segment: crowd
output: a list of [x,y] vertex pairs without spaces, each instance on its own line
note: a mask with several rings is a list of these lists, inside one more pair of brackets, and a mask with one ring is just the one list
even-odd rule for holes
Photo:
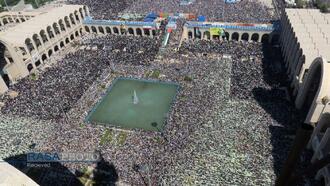
[[98,46],[98,51],[86,50],[79,50],[72,54],[69,54],[55,66],[50,68],[46,72],[36,75],[36,78],[26,78],[14,85],[11,89],[18,92],[19,96],[14,99],[7,98],[5,106],[1,110],[2,113],[9,113],[14,115],[27,116],[33,116],[42,119],[58,119],[72,107],[80,98],[88,87],[99,77],[103,70],[109,68],[111,64],[116,64],[149,65],[157,53],[159,44],[150,38],[114,36],[108,37],[98,38],[91,40],[87,40],[84,44],[87,46]]
[[173,0],[169,1],[161,0],[123,0],[125,1],[119,0],[109,1],[103,0],[99,1],[81,0],[69,0],[69,3],[87,5],[90,9],[91,15],[97,19],[118,19],[118,13],[139,14],[146,14],[150,12],[163,13],[181,13],[192,14],[196,16],[201,15],[205,16],[208,21],[242,22],[253,23],[267,23],[274,19],[273,15],[270,11],[270,8],[256,0],[243,0],[234,4],[230,4],[226,3],[222,0],[197,0],[189,5],[180,5],[181,0]]
[[[20,93],[16,98],[4,98],[5,105],[1,110],[2,114],[29,116],[44,120],[53,120],[55,124],[45,143],[37,148],[41,151],[71,151],[75,152],[100,150],[106,160],[112,162],[116,168],[121,181],[137,185],[143,184],[141,177],[150,178],[151,184],[203,185],[273,185],[275,179],[276,165],[281,164],[285,158],[296,123],[295,110],[284,97],[280,87],[285,84],[282,67],[278,61],[270,61],[274,54],[267,54],[270,50],[264,45],[257,43],[229,41],[231,42],[194,41],[190,40],[183,42],[179,52],[172,51],[159,57],[160,41],[145,37],[123,36],[110,35],[85,39],[81,44],[81,49],[68,55],[54,66],[32,78],[27,78],[14,85],[11,89]],[[119,146],[113,138],[108,143],[100,144],[100,139],[104,136],[107,126],[86,126],[83,120],[97,100],[103,96],[106,90],[99,85],[109,86],[114,79],[121,76],[177,82],[181,87],[174,105],[170,112],[165,129],[162,134],[137,130],[128,133],[125,141]],[[138,174],[133,168],[134,164],[147,167]],[[160,71],[159,77],[152,77],[149,72]],[[111,138],[117,137],[122,131],[110,130],[114,133]],[[70,164],[66,166],[77,168],[86,165]],[[231,60],[224,59],[222,55],[231,55]],[[64,123],[64,118],[69,121]],[[178,40],[173,38],[174,43]],[[86,46],[92,49],[87,50]]]
[[[124,10],[128,13],[133,12],[146,13],[152,11],[156,12],[175,13],[188,13],[196,15],[201,15],[205,16],[210,21],[215,21],[238,22],[247,22],[251,23],[262,22],[267,22],[273,19],[267,7],[260,2],[256,1],[241,1],[237,3],[233,4],[228,4],[223,1],[211,0],[204,1],[198,0],[189,5],[180,5],[180,0],[170,1],[155,0],[157,1],[138,0],[133,5]],[[145,6],[146,3],[149,6]],[[158,6],[161,4],[163,6]]]
[[68,0],[69,5],[70,4],[79,4],[88,6],[92,16],[96,19],[116,19],[119,13],[129,6],[131,6],[134,1],[135,0],[110,0],[112,1],[104,0],[99,0],[95,1],[87,0]]
[[274,63],[274,60],[280,61],[280,59],[276,59],[277,53],[274,53],[275,49],[270,50],[270,46],[259,43],[251,42],[239,42],[235,41],[223,42],[214,42],[206,40],[194,41],[188,40],[190,41],[184,42],[180,50],[181,52],[206,53],[204,54],[211,53],[226,54],[231,56],[232,60],[231,94],[234,97],[242,99],[250,99],[254,97],[253,92],[253,88],[263,88],[269,90],[274,90],[274,98],[278,98],[276,95],[284,91],[278,91],[278,88],[286,85],[286,76],[280,63]]
[[7,63],[4,58],[5,48],[6,47],[2,44],[0,44],[0,57],[1,55],[0,62],[0,73],[1,73],[4,67]]

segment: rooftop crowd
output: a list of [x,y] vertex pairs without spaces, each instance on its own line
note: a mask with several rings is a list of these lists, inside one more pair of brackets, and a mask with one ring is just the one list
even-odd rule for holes
[[128,13],[141,14],[145,15],[150,12],[163,13],[181,13],[192,14],[196,16],[201,15],[205,16],[208,21],[242,22],[253,23],[267,23],[274,19],[275,19],[270,12],[270,9],[257,0],[244,0],[234,4],[228,4],[221,0],[197,0],[189,5],[180,5],[181,0],[173,0],[169,1],[163,0],[139,0],[135,1],[131,0],[117,0],[111,1],[103,0],[99,1],[81,0],[69,0],[69,3],[87,5],[90,9],[91,15],[96,19],[118,19],[118,13]]
[[[294,131],[296,111],[285,97],[285,92],[279,88],[286,85],[280,60],[271,62],[276,54],[270,53],[270,49],[259,43],[251,42],[190,40],[184,41],[178,52],[170,50],[159,51],[161,40],[144,37],[124,36],[89,36],[82,41],[80,50],[70,54],[42,73],[37,73],[37,79],[27,78],[10,87],[20,94],[15,98],[6,97],[1,100],[6,103],[1,110],[2,114],[29,116],[43,120],[53,120],[56,125],[46,142],[38,150],[61,151],[101,150],[107,160],[115,165],[121,181],[138,185],[143,184],[143,178],[149,178],[152,184],[173,184],[182,185],[186,184],[215,185],[223,183],[225,185],[272,185],[278,169],[277,165],[285,159],[290,140],[289,135]],[[98,89],[99,85],[109,85],[117,77],[130,77],[177,82],[181,87],[174,105],[170,112],[164,133],[151,132],[132,130],[122,145],[118,145],[114,142],[100,145],[100,139],[108,127],[84,125],[83,119],[90,110],[93,104],[104,95],[104,89]],[[268,12],[266,7],[255,1],[242,1],[236,4],[226,4],[222,1],[210,0],[205,1],[197,0],[192,5],[180,6],[179,0],[171,1],[149,0],[125,1],[106,1],[70,0],[70,3],[87,4],[94,18],[107,19],[115,19],[120,12],[134,13],[163,12],[184,12],[204,15],[210,20],[217,20],[241,22],[267,22],[273,18]],[[167,47],[177,47],[181,30],[176,30]],[[132,168],[135,164],[148,166],[148,170],[138,173]],[[149,77],[150,71],[160,70],[160,77]],[[64,113],[70,113],[66,116],[70,122],[63,122]],[[184,20],[178,20],[178,28],[182,27]],[[80,164],[66,165],[78,169]],[[231,55],[231,60],[224,59],[223,55]],[[86,50],[86,46],[97,49]]]
[[[75,150],[95,148],[100,149],[106,156],[106,160],[114,163],[122,180],[134,183],[142,183],[141,177],[132,168],[132,164],[148,165],[150,169],[150,176],[154,183],[172,179],[182,184],[189,170],[194,170],[199,177],[198,183],[226,183],[239,184],[243,180],[248,178],[235,175],[230,164],[226,163],[229,167],[222,165],[220,171],[205,172],[208,168],[202,165],[198,165],[201,157],[208,157],[204,153],[211,153],[210,145],[219,152],[227,153],[232,148],[242,155],[251,156],[248,162],[235,171],[250,171],[254,174],[262,176],[258,168],[262,164],[267,161],[270,153],[276,154],[267,166],[270,172],[272,164],[283,161],[289,143],[288,139],[278,137],[291,133],[293,126],[292,116],[295,112],[291,105],[284,98],[278,99],[272,99],[283,93],[278,87],[284,84],[281,78],[276,79],[272,73],[282,73],[281,69],[267,64],[268,57],[273,57],[265,55],[266,47],[258,43],[227,41],[220,42],[204,41],[184,41],[179,52],[170,51],[161,61],[157,58],[160,42],[147,37],[121,36],[107,36],[86,38],[80,46],[97,46],[98,50],[91,50],[81,49],[68,55],[55,66],[38,75],[37,80],[28,78],[14,85],[12,89],[20,93],[15,99],[7,98],[1,112],[5,114],[19,115],[60,122],[52,132],[51,140],[43,148],[49,150],[61,150],[66,149]],[[161,73],[159,80],[177,82],[182,86],[177,99],[169,116],[164,135],[142,131],[130,133],[124,145],[117,147],[110,144],[106,144],[100,147],[98,139],[102,136],[102,127],[94,127],[80,128],[75,123],[83,122],[80,120],[70,120],[71,115],[79,115],[82,119],[91,108],[86,99],[99,99],[104,93],[95,87],[95,82],[100,82],[99,77],[112,77],[103,83],[110,83],[116,77],[122,76],[126,77],[155,78],[146,76],[148,72],[159,69]],[[236,147],[229,147],[235,140],[227,139],[244,137]],[[218,153],[212,156],[217,162],[226,161]],[[268,130],[276,126],[282,126],[289,131]],[[232,60],[226,61],[220,57],[225,54],[231,56]],[[64,112],[68,114],[69,122],[62,122]],[[212,164],[212,170],[218,170],[219,164]],[[254,141],[247,132],[252,134],[259,139]],[[270,181],[274,179],[274,173],[270,173]],[[252,179],[246,181],[253,184],[256,180]],[[175,172],[176,176],[171,176],[170,172]],[[268,144],[267,148],[259,143]],[[229,176],[220,176],[226,172]],[[184,80],[189,76],[192,80]],[[212,122],[210,126],[205,121]],[[161,136],[166,136],[167,142]],[[74,112],[68,111],[74,108]],[[93,86],[93,90],[88,89]],[[251,127],[241,127],[247,125]]]
[[261,43],[249,42],[225,41],[227,42],[214,42],[206,40],[195,41],[189,40],[190,41],[184,42],[181,50],[182,52],[205,53],[219,53],[231,55],[233,64],[232,69],[232,80],[231,93],[236,97],[243,99],[250,99],[253,97],[252,93],[252,89],[256,87],[268,89],[276,88],[286,85],[286,76],[280,63],[273,63],[274,58],[279,61],[278,56],[274,49],[267,45]]
[[74,105],[88,88],[100,75],[103,70],[109,67],[111,63],[115,63],[140,65],[142,64],[147,65],[151,63],[158,50],[158,46],[157,42],[149,38],[129,37],[112,37],[96,39],[86,43],[89,46],[97,46],[100,50],[95,51],[79,50],[72,54],[68,54],[62,61],[58,62],[58,65],[50,68],[46,72],[39,75],[36,79],[30,78],[26,78],[13,86],[12,90],[19,92],[21,94],[15,99],[9,99],[1,111],[4,113],[10,113],[15,115],[28,116],[33,116],[42,119],[58,119]]

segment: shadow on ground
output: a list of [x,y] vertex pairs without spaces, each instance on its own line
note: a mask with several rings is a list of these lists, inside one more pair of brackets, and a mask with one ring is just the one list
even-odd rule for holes
[[[57,186],[67,185],[72,186],[82,186],[87,181],[86,177],[90,178],[90,175],[87,176],[85,172],[74,170],[76,171],[71,171],[60,163],[56,162],[52,163],[47,163],[27,164],[27,155],[25,154],[18,155],[6,158],[4,160],[19,170],[24,173],[38,184],[42,186],[50,186],[48,185]],[[103,157],[101,157],[100,161],[96,163],[96,168],[92,172],[93,174],[92,185],[114,185],[118,180],[118,175],[114,165],[110,163],[105,161]]]
[[265,57],[262,62],[263,74],[263,80],[273,88],[269,89],[255,87],[252,91],[254,98],[263,109],[269,114],[273,121],[273,122],[268,124],[271,137],[273,165],[276,176],[279,176],[283,164],[286,159],[293,142],[297,128],[301,122],[299,111],[295,109],[294,102],[286,97],[287,96],[285,88],[288,88],[289,84],[285,69],[284,64],[279,47],[273,47],[269,45],[263,45],[263,52]]

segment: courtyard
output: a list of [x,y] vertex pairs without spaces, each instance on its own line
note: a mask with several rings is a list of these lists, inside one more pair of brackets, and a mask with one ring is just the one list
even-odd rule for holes
[[172,101],[175,99],[175,95],[178,90],[179,86],[175,84],[166,82],[161,82],[122,78],[117,78],[112,84],[107,93],[93,109],[87,117],[86,120],[90,122],[94,122],[104,124],[110,124],[126,128],[141,128],[146,130],[159,131],[163,130]]
[[[89,152],[100,151],[105,159],[113,164],[118,175],[117,181],[142,184],[143,180],[133,167],[137,165],[148,167],[148,171],[142,173],[145,178],[149,177],[153,183],[168,184],[213,184],[222,183],[226,185],[269,185],[273,184],[293,139],[298,120],[296,111],[282,88],[287,86],[280,61],[275,53],[270,53],[271,48],[258,43],[247,43],[199,41],[185,41],[178,52],[168,54],[164,51],[160,54],[157,40],[124,36],[105,36],[93,38],[86,38],[80,45],[97,45],[99,49],[95,51],[78,50],[65,56],[61,61],[38,75],[36,79],[26,79],[12,88],[20,94],[15,98],[3,98],[4,105],[1,111],[1,141],[4,145],[0,151],[1,159],[31,150],[38,151],[80,151]],[[123,130],[105,125],[86,124],[85,120],[89,112],[107,94],[107,89],[116,79],[121,77],[174,83],[181,85],[172,107],[168,114],[167,121],[162,132],[139,129]],[[68,164],[63,165],[70,170],[83,170],[86,164]],[[134,90],[128,94],[131,102]],[[63,65],[67,68],[60,68],[59,64]],[[274,99],[280,95],[282,99]],[[139,91],[135,90],[138,98]]]

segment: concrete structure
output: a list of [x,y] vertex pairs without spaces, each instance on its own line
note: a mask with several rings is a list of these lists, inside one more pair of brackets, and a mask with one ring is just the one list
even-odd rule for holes
[[159,29],[159,23],[154,22],[150,22],[128,21],[106,20],[94,20],[90,18],[88,18],[84,20],[84,29],[87,33],[104,34],[113,34],[126,35],[143,36],[154,37],[156,34],[156,30]]
[[0,94],[6,93],[9,84],[14,83],[18,80],[27,76],[35,69],[42,65],[44,61],[63,48],[77,37],[80,37],[83,32],[101,34],[114,34],[143,36],[154,37],[160,24],[156,22],[121,21],[111,20],[93,20],[90,16],[88,7],[80,5],[60,5],[46,9],[29,12],[5,12],[0,14],[0,28],[10,24],[15,24],[15,26],[6,28],[0,34],[0,64]]
[[[282,27],[280,40],[288,76],[291,81],[291,88],[296,107],[300,109],[305,123],[309,123],[315,126],[309,145],[314,151],[312,162],[323,157],[330,152],[330,63],[328,60],[330,59],[330,15],[321,13],[318,9],[286,9],[282,14],[281,21]],[[319,171],[316,178],[324,178],[326,185],[330,185],[330,165]]]
[[27,176],[11,165],[4,161],[0,159],[0,185],[3,186],[12,186],[16,185],[33,186],[38,186],[38,184],[36,183],[31,179]]
[[10,11],[12,12],[1,12],[0,15],[0,26],[3,26],[7,24],[14,23],[21,23],[26,21],[38,15],[43,12],[32,11],[34,12],[14,12]]
[[21,23],[0,33],[0,41],[3,55],[2,64],[0,64],[0,72],[1,76],[0,81],[0,94],[5,92],[8,88],[8,85],[30,74],[35,69],[42,65],[46,59],[63,48],[77,37],[80,37],[83,31],[82,23],[84,18],[89,15],[88,7],[80,5],[58,5],[60,6],[53,7],[44,12],[30,13],[3,13],[4,16],[2,22],[4,25],[9,18],[21,20]]
[[282,27],[280,40],[284,58],[287,69],[287,73],[291,82],[292,92],[295,99],[296,107],[303,110],[304,114],[306,116],[305,123],[317,123],[323,107],[322,100],[325,96],[329,96],[329,91],[328,84],[330,83],[329,78],[329,64],[327,59],[330,59],[330,15],[321,13],[315,9],[286,9],[282,16],[281,20]]
[[[228,23],[224,23],[216,22],[218,23],[210,22],[196,22],[190,21],[185,24],[183,34],[183,39],[196,39],[219,40],[229,40],[244,41],[267,42],[271,42],[276,43],[279,38],[279,27],[275,26],[271,24],[250,24]],[[225,33],[226,34],[221,37],[215,35],[211,35],[210,28],[219,28],[224,29]]]

